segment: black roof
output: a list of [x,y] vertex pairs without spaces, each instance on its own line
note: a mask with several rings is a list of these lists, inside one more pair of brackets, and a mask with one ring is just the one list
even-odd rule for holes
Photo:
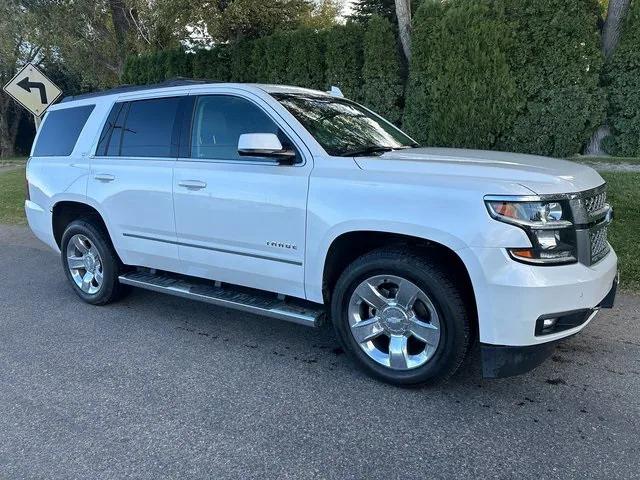
[[157,89],[171,87],[195,85],[213,83],[218,83],[217,81],[209,80],[199,80],[180,78],[175,78],[160,83],[147,85],[124,85],[110,89],[96,92],[65,97],[60,103],[68,102],[83,99],[95,98],[108,95],[147,90]]

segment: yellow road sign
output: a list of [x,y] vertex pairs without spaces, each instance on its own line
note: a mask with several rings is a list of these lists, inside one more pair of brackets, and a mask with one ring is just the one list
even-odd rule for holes
[[15,100],[37,117],[41,117],[48,107],[54,103],[61,95],[62,91],[36,67],[32,64],[28,64],[4,86],[3,90]]

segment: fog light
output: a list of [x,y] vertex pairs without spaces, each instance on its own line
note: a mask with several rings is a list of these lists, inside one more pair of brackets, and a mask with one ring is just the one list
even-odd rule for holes
[[548,318],[543,320],[543,329],[549,328],[553,327],[556,323],[557,322],[557,318]]

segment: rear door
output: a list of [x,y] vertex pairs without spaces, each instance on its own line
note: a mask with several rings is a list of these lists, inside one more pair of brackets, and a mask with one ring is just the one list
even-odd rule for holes
[[104,127],[92,162],[89,178],[88,193],[101,207],[117,250],[125,263],[173,271],[179,271],[178,252],[175,230],[172,191],[173,168],[177,155],[178,142],[176,131],[182,104],[189,97],[185,95],[117,102],[114,106]]
[[[311,158],[295,134],[261,98],[228,93],[195,97],[191,126],[181,148],[181,156],[176,163],[174,178],[174,197],[176,228],[183,271],[187,274],[296,296],[304,298],[304,265],[306,206],[309,174],[312,168]],[[237,149],[239,136],[244,133],[276,133],[284,145],[297,149],[297,162],[293,165],[280,165],[271,158],[239,156]]]

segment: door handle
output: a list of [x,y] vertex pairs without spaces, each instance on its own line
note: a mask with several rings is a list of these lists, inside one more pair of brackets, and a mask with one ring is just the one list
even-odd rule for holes
[[186,188],[190,190],[199,190],[204,188],[207,186],[206,182],[195,180],[183,180],[178,183],[179,186]]
[[110,182],[114,180],[115,180],[115,176],[110,174],[97,174],[93,177],[97,180],[103,182]]

